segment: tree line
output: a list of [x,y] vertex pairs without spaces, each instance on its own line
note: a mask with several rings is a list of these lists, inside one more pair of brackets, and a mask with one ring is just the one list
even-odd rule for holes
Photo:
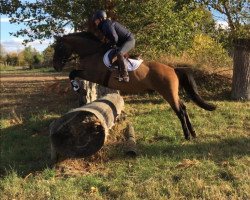
[[34,48],[30,46],[25,47],[22,51],[16,52],[8,52],[5,50],[3,45],[1,43],[0,48],[1,48],[0,53],[0,64],[6,66],[28,66],[29,68],[33,68],[48,67],[52,65],[53,53],[53,48],[50,46],[46,48],[43,52],[39,52]]
[[[50,38],[56,35],[60,35],[64,34],[66,29],[70,29],[74,31],[80,31],[87,30],[89,26],[89,20],[94,12],[99,9],[105,9],[110,17],[119,21],[126,25],[136,36],[136,51],[144,56],[153,57],[162,53],[178,54],[192,47],[194,39],[197,35],[204,34],[215,40],[228,50],[231,50],[232,41],[236,38],[250,38],[249,23],[249,4],[247,0],[225,0],[221,1],[207,0],[171,0],[167,1],[163,0],[96,0],[92,1],[86,0],[63,0],[59,1],[51,0],[40,0],[33,2],[16,0],[14,1],[7,0],[1,2],[1,13],[8,15],[11,23],[24,23],[28,28],[21,29],[10,34],[17,37],[21,36],[25,37],[24,43],[36,40],[42,40]],[[228,30],[217,28],[211,10],[215,10],[224,15],[228,22]]]

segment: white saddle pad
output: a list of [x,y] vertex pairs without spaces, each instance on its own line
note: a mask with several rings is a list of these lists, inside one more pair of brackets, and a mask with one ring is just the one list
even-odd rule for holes
[[[135,59],[129,59],[131,58],[127,59],[129,60],[125,59],[126,64],[128,67],[128,71],[133,71],[137,69],[143,61],[142,59],[137,60]],[[107,51],[104,56],[103,59],[104,64],[109,68],[112,68],[111,65],[108,55],[111,51],[113,49],[111,49]]]

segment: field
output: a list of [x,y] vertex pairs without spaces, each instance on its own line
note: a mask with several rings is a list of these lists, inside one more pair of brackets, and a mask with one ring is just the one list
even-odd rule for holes
[[48,132],[48,126],[55,119],[69,110],[76,107],[78,103],[77,97],[70,89],[66,74],[59,74],[46,70],[42,71],[14,70],[1,71],[1,122],[0,195],[0,200],[13,199],[58,199],[62,200],[93,199],[156,199],[211,199],[215,200],[232,199],[250,199],[250,138],[250,102],[237,102],[229,100],[231,82],[230,74],[214,73],[195,71],[195,78],[204,99],[217,105],[218,109],[212,112],[204,111],[191,102],[184,96],[189,114],[197,133],[197,139],[189,141],[184,140],[180,123],[168,104],[158,94],[150,94],[130,96],[124,96],[127,116],[133,124],[135,129],[139,155],[135,158],[126,157],[123,152],[123,140],[122,133],[117,126],[111,133],[107,145],[96,155],[88,159],[66,160],[52,167],[50,159],[50,150]]

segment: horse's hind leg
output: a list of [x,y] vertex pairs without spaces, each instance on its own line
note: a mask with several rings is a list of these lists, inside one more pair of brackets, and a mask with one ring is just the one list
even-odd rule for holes
[[[158,91],[163,97],[170,105],[175,112],[179,119],[181,123],[185,139],[189,140],[190,138],[189,125],[191,124],[189,120],[186,119],[186,117],[187,115],[183,106],[184,104],[182,105],[179,100],[178,92],[178,88],[177,90],[172,90],[173,88],[172,89],[168,88],[164,88],[164,91],[160,89]],[[165,92],[167,91],[173,91],[169,93]]]
[[181,105],[179,103],[179,106],[174,106],[174,107],[170,104],[178,117],[181,123],[185,139],[188,140],[190,139],[189,129],[187,120],[186,119],[185,112]]
[[192,137],[194,137],[195,139],[196,135],[196,134],[191,123],[189,116],[187,112],[186,107],[183,102],[179,101],[180,106],[184,113],[186,121],[186,123],[190,133],[191,133]]
[[186,112],[184,104],[181,103],[179,97],[178,93],[179,87],[179,81],[174,71],[170,71],[166,72],[166,76],[168,76],[168,79],[161,79],[157,78],[158,80],[157,84],[153,85],[156,91],[160,93],[163,97],[170,105],[175,112],[179,119],[181,123],[185,139],[189,140],[190,138],[190,131],[192,127],[190,121]]

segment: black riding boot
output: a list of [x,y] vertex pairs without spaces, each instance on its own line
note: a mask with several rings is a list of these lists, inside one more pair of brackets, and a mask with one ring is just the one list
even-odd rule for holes
[[117,54],[117,56],[119,67],[119,78],[118,80],[120,81],[129,82],[129,76],[127,66],[125,63],[125,60],[123,55],[121,54]]

